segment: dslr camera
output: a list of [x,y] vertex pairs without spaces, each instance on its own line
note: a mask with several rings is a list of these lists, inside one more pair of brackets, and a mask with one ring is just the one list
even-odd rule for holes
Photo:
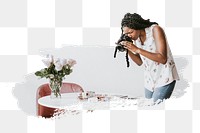
[[127,67],[129,67],[129,61],[128,54],[128,50],[125,48],[124,47],[121,43],[123,41],[128,41],[132,43],[133,43],[132,39],[128,36],[126,34],[122,34],[120,37],[120,38],[116,43],[117,46],[115,47],[114,58],[116,58],[116,55],[117,51],[123,52],[126,51],[126,55],[125,58],[126,56]]
[[122,34],[120,37],[120,38],[116,43],[117,47],[116,45],[116,49],[120,51],[120,52],[124,52],[126,50],[122,44],[120,43],[123,41],[128,41],[132,43],[133,43],[132,39],[128,36],[126,34]]

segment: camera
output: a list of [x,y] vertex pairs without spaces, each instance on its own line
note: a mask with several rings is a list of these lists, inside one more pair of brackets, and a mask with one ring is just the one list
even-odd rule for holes
[[121,38],[117,41],[116,45],[118,46],[116,46],[117,50],[121,51],[119,52],[124,52],[126,50],[122,44],[120,43],[123,41],[128,41],[132,43],[133,43],[132,39],[128,36],[125,34],[123,34],[119,37]]
[[115,47],[114,58],[116,58],[116,55],[117,51],[123,52],[126,51],[126,57],[127,67],[129,67],[129,61],[128,54],[128,50],[125,48],[124,47],[121,43],[123,41],[128,41],[132,43],[133,43],[132,39],[128,36],[126,34],[122,34],[120,37],[120,38],[116,43],[117,46]]

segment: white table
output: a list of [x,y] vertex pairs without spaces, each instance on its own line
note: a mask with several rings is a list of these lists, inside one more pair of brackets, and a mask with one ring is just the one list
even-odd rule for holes
[[80,93],[62,93],[61,96],[61,98],[50,98],[50,96],[46,96],[38,99],[38,103],[43,106],[49,107],[53,108],[64,109],[67,107],[74,105],[76,105],[80,103],[80,99],[79,101],[78,97]]
[[[117,96],[112,96],[112,99],[109,101],[96,101],[93,99],[84,100],[80,100],[78,97],[80,93],[62,93],[62,94],[61,98],[53,99],[50,98],[50,96],[46,96],[39,99],[38,98],[38,103],[43,106],[59,109],[63,109],[76,110],[76,109],[81,110],[93,110],[98,109],[102,110],[106,109],[107,110],[118,107],[121,107],[125,109],[124,106],[126,106],[126,104],[131,104],[129,103],[130,101],[128,100],[126,100]],[[133,105],[135,104],[135,101],[131,101],[132,106]],[[130,107],[133,109],[133,106]],[[134,107],[135,109],[135,106]]]

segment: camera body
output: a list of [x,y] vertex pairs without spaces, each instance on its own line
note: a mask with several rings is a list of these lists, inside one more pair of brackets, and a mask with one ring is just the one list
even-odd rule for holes
[[116,49],[120,51],[120,52],[124,52],[126,50],[122,44],[120,43],[123,41],[128,41],[132,43],[133,43],[132,39],[128,36],[125,34],[123,34],[119,37],[121,38],[117,41],[116,46],[117,44]]
[[126,34],[122,34],[120,37],[120,38],[116,43],[117,46],[115,47],[114,58],[116,58],[116,55],[117,51],[123,52],[126,51],[126,57],[127,67],[129,67],[129,61],[128,54],[128,50],[125,48],[124,47],[121,43],[123,41],[128,41],[132,43],[133,43],[132,39],[128,36]]

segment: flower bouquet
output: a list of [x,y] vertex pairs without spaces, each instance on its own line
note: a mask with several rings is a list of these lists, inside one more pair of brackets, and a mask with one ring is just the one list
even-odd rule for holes
[[62,82],[66,75],[70,75],[68,74],[72,73],[72,68],[76,63],[76,61],[72,59],[68,59],[70,60],[59,58],[55,58],[51,55],[47,55],[47,59],[42,60],[43,62],[46,66],[46,68],[40,70],[35,72],[35,75],[41,77],[41,78],[45,78],[49,79],[50,83],[49,84],[51,91],[51,97],[61,97],[60,90],[62,86]]

